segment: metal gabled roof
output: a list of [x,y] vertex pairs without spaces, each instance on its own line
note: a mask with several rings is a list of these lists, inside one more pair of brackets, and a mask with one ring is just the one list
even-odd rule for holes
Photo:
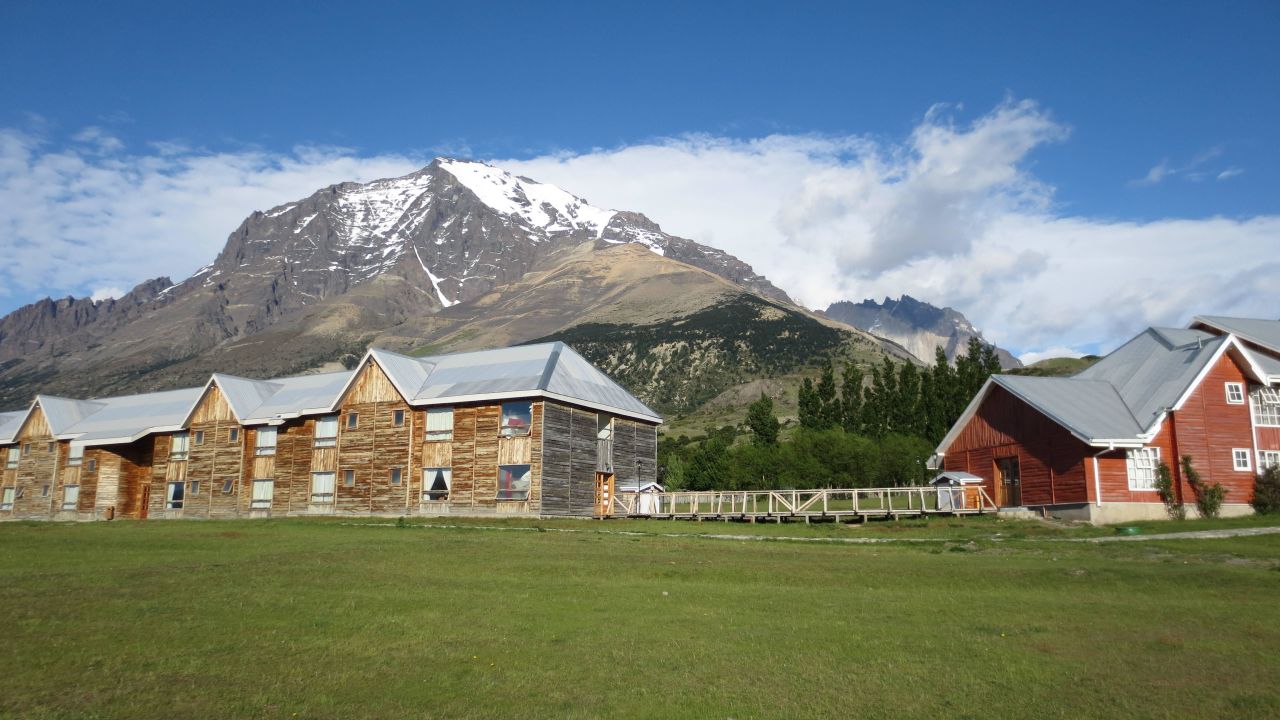
[[269,382],[278,388],[272,395],[246,415],[242,422],[249,424],[265,423],[298,416],[326,412],[355,373],[351,371],[334,372],[274,379]]
[[1198,324],[1234,335],[1244,340],[1266,348],[1275,353],[1280,354],[1280,320],[1272,320],[1228,317],[1224,316],[1197,316],[1192,320],[1193,325]]
[[995,375],[993,381],[1035,408],[1085,441],[1091,443],[1130,439],[1141,435],[1145,428],[1135,417],[1113,385],[1104,381],[1046,377]]
[[85,418],[101,410],[104,406],[103,401],[89,401],[46,395],[38,395],[32,409],[37,405],[41,408],[53,436],[63,435],[67,429]]
[[30,411],[12,411],[8,412],[0,413],[0,444],[12,443]]
[[279,382],[256,380],[218,373],[214,373],[207,387],[214,385],[218,386],[236,418],[242,422],[283,388]]
[[371,350],[369,356],[377,362],[410,404],[425,405],[526,396],[547,396],[622,415],[630,416],[653,422],[661,422],[661,417],[562,342],[531,345],[415,358],[381,350]]
[[60,437],[88,444],[109,444],[131,442],[149,433],[162,429],[177,429],[183,425],[192,407],[203,394],[205,388],[196,387],[175,390],[116,397],[94,401],[102,407],[56,435]]
[[1206,366],[1217,357],[1221,349],[1229,340],[1229,336],[1219,336],[1200,331],[1175,328],[1149,328],[1090,367],[1076,375],[1075,379],[1107,382],[1113,386],[1141,427],[1145,429],[1156,423],[1165,411],[1174,407]]

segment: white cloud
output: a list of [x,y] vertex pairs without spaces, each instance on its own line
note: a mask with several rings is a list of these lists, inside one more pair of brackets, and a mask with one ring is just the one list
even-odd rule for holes
[[1161,182],[1167,177],[1179,171],[1170,167],[1169,161],[1165,159],[1148,171],[1146,175],[1141,178],[1134,180],[1130,184],[1135,186],[1150,185],[1154,185]]
[[1059,358],[1079,358],[1084,354],[1071,348],[1063,347],[1053,347],[1037,352],[1029,352],[1019,356],[1019,360],[1026,365],[1030,365],[1043,360]]
[[[518,174],[559,185],[602,206],[644,212],[668,231],[732,251],[809,307],[822,308],[834,300],[905,294],[961,310],[993,340],[1019,353],[1107,350],[1149,324],[1183,324],[1195,313],[1276,316],[1273,278],[1280,274],[1280,261],[1267,262],[1280,240],[1280,217],[1172,219],[1138,223],[1065,214],[1053,202],[1054,189],[1029,172],[1028,161],[1038,147],[1067,140],[1069,130],[1032,102],[1006,102],[972,123],[961,125],[937,107],[901,142],[858,136],[778,135],[750,140],[691,135],[581,153],[494,162]],[[179,280],[211,260],[247,213],[299,198],[332,183],[404,174],[425,164],[428,159],[396,156],[361,157],[340,148],[298,148],[287,155],[256,150],[213,153],[175,143],[152,144],[145,153],[103,152],[97,136],[82,148],[48,149],[36,136],[0,130],[0,239],[7,262],[0,265],[0,302],[7,288],[25,300],[33,295],[131,287],[142,279],[167,274]]]
[[1237,167],[1231,167],[1218,173],[1217,180],[1222,181],[1243,174],[1244,170]]
[[100,287],[93,290],[89,298],[95,302],[110,299],[118,299],[129,292],[118,287]]

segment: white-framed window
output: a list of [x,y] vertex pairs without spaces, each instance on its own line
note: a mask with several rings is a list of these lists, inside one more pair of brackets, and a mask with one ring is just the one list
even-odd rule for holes
[[530,488],[530,465],[507,465],[499,466],[498,485],[496,499],[501,500],[527,500]]
[[389,472],[390,480],[390,485],[397,486],[401,485],[403,473],[402,468],[391,468]]
[[172,435],[169,456],[169,460],[186,460],[189,456],[189,434],[186,432],[179,432]]
[[195,445],[204,445],[204,430],[196,430],[193,434],[193,440]]
[[1280,426],[1280,393],[1275,388],[1259,387],[1250,392],[1250,396],[1255,424],[1261,426]]
[[1160,448],[1151,447],[1127,450],[1126,462],[1129,490],[1156,490],[1156,483],[1160,461]]
[[318,418],[315,423],[315,432],[314,447],[331,447],[336,446],[337,442],[339,419],[337,415],[332,415]]
[[30,454],[31,444],[28,442],[22,444],[21,449],[21,456],[27,456]]
[[1243,384],[1238,382],[1225,382],[1226,401],[1230,404],[1243,404],[1245,400]]
[[255,479],[253,482],[250,509],[270,509],[272,504],[274,491],[274,481],[271,479]]
[[21,452],[20,448],[15,446],[8,449],[6,464],[6,469],[13,469],[17,467],[21,456]]
[[355,487],[355,471],[352,469],[343,470],[343,487]]
[[448,500],[451,486],[452,469],[447,467],[423,468],[423,480],[422,501],[443,501]]
[[359,414],[356,412],[348,412],[346,422],[346,430],[354,430],[358,429],[358,422]]
[[62,510],[73,510],[77,509],[78,502],[80,491],[80,485],[68,485],[64,487],[64,494],[62,506]]
[[334,502],[335,472],[313,472],[311,486],[311,503],[318,504],[328,504]]
[[201,484],[200,480],[189,480],[189,494],[191,497],[195,497],[199,495]]
[[0,495],[0,510],[11,510],[14,504],[16,491],[14,487],[5,487]]
[[1271,467],[1280,466],[1280,451],[1270,450],[1263,450],[1258,452],[1258,468],[1259,472],[1264,471]]
[[528,401],[507,402],[502,405],[500,435],[505,436],[518,436],[530,434],[532,411],[532,403]]
[[167,483],[166,506],[169,509],[182,509],[184,503],[185,489],[185,482],[179,481]]
[[257,428],[255,443],[255,456],[271,456],[276,454],[277,440],[277,427],[265,426]]
[[405,411],[402,409],[397,409],[393,411],[393,427],[403,427],[405,420]]
[[1252,470],[1251,457],[1251,450],[1236,448],[1232,450],[1233,464],[1233,470],[1238,471],[1247,472]]
[[228,438],[230,442],[234,442],[238,441],[239,437],[239,427],[233,427],[228,429]]
[[425,440],[430,441],[448,441],[453,439],[454,417],[453,408],[432,408],[427,410],[426,415]]
[[68,466],[75,467],[82,466],[85,446],[72,443],[69,448],[68,461]]

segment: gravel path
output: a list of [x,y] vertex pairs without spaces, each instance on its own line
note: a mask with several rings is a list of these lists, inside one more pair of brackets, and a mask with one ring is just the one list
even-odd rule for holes
[[1280,533],[1280,527],[1259,527],[1255,528],[1245,528],[1195,531],[1144,535],[1120,535],[1086,538],[1070,539],[1076,542],[1132,542],[1158,540],[1198,539],[1215,539],[1235,537],[1264,535]]

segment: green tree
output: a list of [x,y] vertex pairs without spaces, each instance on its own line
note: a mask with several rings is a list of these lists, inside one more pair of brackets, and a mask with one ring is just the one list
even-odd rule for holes
[[822,406],[811,379],[805,377],[798,392],[798,410],[800,426],[804,428],[817,429],[821,427],[822,417]]
[[850,361],[845,366],[842,377],[841,390],[841,425],[846,432],[860,435],[863,431],[862,411],[863,407],[863,384],[864,374]]
[[756,445],[776,445],[779,437],[780,425],[776,415],[773,400],[762,392],[759,398],[749,405],[746,422],[753,435],[753,440]]
[[919,485],[926,481],[927,474],[926,463],[933,451],[932,446],[922,438],[894,433],[889,433],[882,438],[879,445],[879,466],[878,485],[889,487]]
[[834,375],[834,370],[832,362],[828,360],[823,370],[816,388],[817,397],[820,404],[820,415],[818,428],[831,428],[841,426],[841,404],[837,392],[837,387]]

